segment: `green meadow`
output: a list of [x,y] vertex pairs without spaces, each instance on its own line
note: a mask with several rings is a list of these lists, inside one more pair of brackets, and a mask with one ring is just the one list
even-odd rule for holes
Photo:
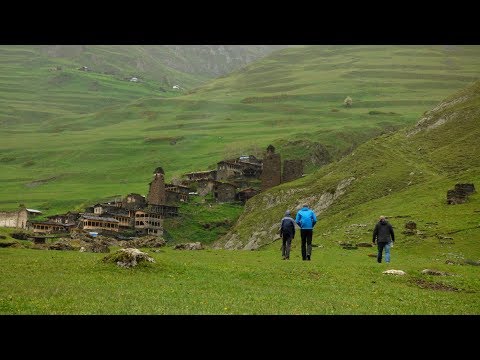
[[[311,160],[318,142],[325,147],[333,160],[337,160],[368,139],[415,123],[419,117],[445,97],[478,79],[480,46],[309,46],[280,50],[237,71],[206,83],[183,94],[157,92],[149,82],[132,83],[108,74],[82,71],[66,66],[60,71],[48,71],[50,63],[44,64],[25,49],[1,49],[6,64],[0,68],[2,106],[0,154],[0,206],[4,209],[15,209],[21,203],[49,214],[82,209],[85,205],[134,192],[146,194],[153,170],[159,165],[165,170],[167,181],[184,173],[215,168],[217,162],[225,158],[250,153],[262,157],[267,146],[272,143],[284,159],[306,158],[306,170],[309,174],[320,166]],[[349,95],[353,100],[352,108],[346,108],[342,102]],[[87,90],[96,81],[96,90]]]
[[[237,71],[176,96],[146,96],[127,102],[81,114],[60,114],[33,121],[1,122],[0,163],[0,209],[14,209],[21,203],[51,214],[72,210],[134,192],[145,194],[154,169],[162,165],[168,180],[189,171],[213,169],[222,158],[248,153],[259,155],[272,143],[284,159],[305,157],[307,174],[299,179],[274,187],[250,199],[245,205],[216,203],[197,197],[179,206],[180,217],[164,220],[166,247],[144,250],[156,260],[127,270],[101,261],[106,254],[34,249],[31,242],[11,238],[12,229],[0,229],[0,243],[16,241],[16,247],[0,247],[0,314],[139,314],[422,315],[478,315],[480,311],[480,159],[480,91],[478,46],[310,46],[280,50]],[[282,261],[278,228],[286,208],[295,213],[305,202],[317,212],[318,222],[314,229],[312,261],[301,261],[298,227],[289,261]],[[342,244],[371,243],[372,230],[380,215],[385,215],[394,228],[396,239],[390,264],[375,262],[376,247],[342,248]],[[447,205],[446,194],[458,183],[473,183],[477,190],[463,204]],[[331,156],[331,162],[323,166],[310,160],[321,143]],[[207,249],[194,251],[174,250],[172,244],[200,240]],[[424,269],[443,271],[447,276],[422,275]],[[398,276],[381,273],[389,269],[404,270],[406,275]],[[405,226],[410,220],[416,223],[416,231],[408,235]],[[354,99],[351,109],[342,105],[346,95]]]
[[[193,314],[297,314],[301,315],[314,314],[328,315],[353,314],[478,314],[480,307],[479,268],[471,265],[447,265],[441,262],[450,256],[448,248],[432,250],[429,246],[412,251],[399,241],[392,249],[392,261],[389,267],[385,263],[379,264],[368,255],[373,249],[345,250],[338,247],[314,247],[311,262],[301,261],[299,239],[295,238],[290,261],[281,261],[278,246],[258,251],[201,250],[197,251],[181,251],[166,247],[159,253],[147,252],[157,261],[126,270],[101,261],[105,254],[6,248],[1,249],[0,314],[7,314]],[[434,267],[455,274],[445,277],[426,276],[420,273],[423,268]],[[391,268],[401,268],[408,274],[403,276],[386,275],[381,272]],[[325,242],[319,234],[313,242],[320,245]]]

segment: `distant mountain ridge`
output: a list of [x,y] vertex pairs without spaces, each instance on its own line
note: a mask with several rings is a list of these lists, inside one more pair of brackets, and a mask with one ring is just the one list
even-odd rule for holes
[[191,84],[187,83],[181,84],[185,86],[198,85],[202,80],[223,75],[235,70],[276,50],[283,49],[287,45],[42,45],[36,47],[43,55],[54,58],[63,58],[73,60],[90,67],[94,70],[107,72],[113,74],[119,74],[130,75],[124,72],[137,72],[147,78],[163,81],[169,84],[183,82],[181,76],[175,72],[191,74],[198,77],[198,83]]

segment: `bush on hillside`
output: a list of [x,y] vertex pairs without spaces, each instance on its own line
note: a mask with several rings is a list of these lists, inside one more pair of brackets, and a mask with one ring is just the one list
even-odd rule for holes
[[344,101],[345,106],[347,107],[351,107],[353,102],[352,98],[349,96],[347,96]]
[[16,231],[11,234],[11,237],[16,239],[23,240],[28,240],[29,236],[30,237],[34,235],[26,231],[20,230],[18,231]]

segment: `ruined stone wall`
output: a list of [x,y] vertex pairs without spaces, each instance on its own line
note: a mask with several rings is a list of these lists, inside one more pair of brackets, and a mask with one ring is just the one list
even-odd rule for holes
[[217,175],[216,179],[220,181],[223,181],[233,177],[235,177],[238,172],[231,168],[224,167],[220,169],[217,169]]
[[261,176],[262,186],[262,191],[266,190],[272,187],[279,185],[281,182],[281,159],[280,154],[271,153],[267,153],[263,160],[263,168]]
[[469,195],[475,192],[475,189],[474,184],[456,184],[454,189],[452,190],[448,190],[447,193],[447,204],[451,204],[452,205],[465,203],[467,200]]
[[464,192],[468,195],[469,195],[475,192],[475,188],[474,184],[470,183],[462,184],[458,183],[456,184],[455,185],[455,190]]
[[303,160],[284,160],[282,182],[288,182],[299,178],[302,177],[304,168]]
[[156,173],[154,178],[150,184],[149,192],[147,198],[147,203],[155,205],[161,205],[166,203],[166,193],[165,188],[164,175],[160,173]]
[[0,227],[19,228],[26,229],[27,227],[28,214],[26,209],[21,209],[17,211],[7,212],[0,212]]
[[200,181],[202,182],[198,182],[198,184],[197,193],[201,196],[205,196],[212,192],[213,191],[214,183],[213,181]]
[[146,206],[146,202],[144,197],[138,194],[130,194],[126,196],[126,197],[122,202],[122,207],[130,209],[135,208],[142,208]]
[[234,201],[235,199],[236,192],[234,187],[230,185],[222,184],[220,184],[215,187],[215,197],[217,201],[222,202],[227,202]]

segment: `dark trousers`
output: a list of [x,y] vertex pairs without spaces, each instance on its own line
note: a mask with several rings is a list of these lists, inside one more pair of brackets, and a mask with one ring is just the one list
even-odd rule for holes
[[282,257],[289,259],[291,246],[292,239],[291,236],[287,235],[282,237]]
[[313,229],[301,229],[301,247],[302,259],[305,260],[310,259],[311,255],[312,247],[312,243]]
[[384,248],[388,243],[386,242],[377,242],[378,249],[377,262],[380,263],[382,262],[382,255]]

